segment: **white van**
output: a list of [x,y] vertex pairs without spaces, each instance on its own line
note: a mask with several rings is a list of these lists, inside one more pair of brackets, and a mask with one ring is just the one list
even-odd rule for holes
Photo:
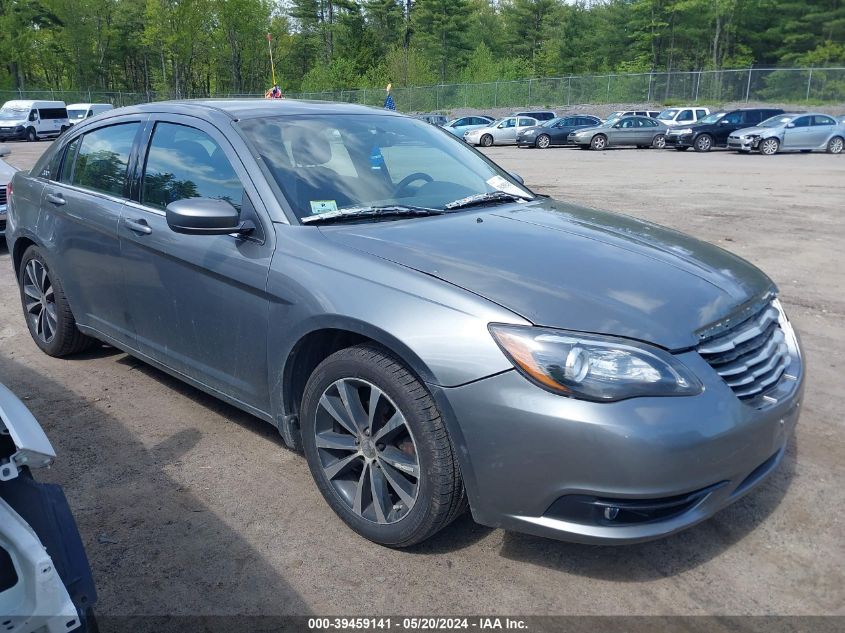
[[41,137],[57,137],[70,127],[65,103],[61,101],[45,101],[15,100],[6,102],[0,109],[0,140],[13,139],[25,139],[31,141],[37,140]]
[[73,125],[103,112],[113,109],[113,105],[106,103],[75,103],[67,106],[67,111],[70,124]]
[[710,109],[702,107],[674,107],[663,110],[656,118],[668,126],[688,125],[693,124],[710,114]]

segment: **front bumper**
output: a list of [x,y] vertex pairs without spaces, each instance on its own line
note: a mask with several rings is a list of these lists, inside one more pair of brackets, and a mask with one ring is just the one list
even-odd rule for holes
[[730,149],[740,151],[751,151],[757,149],[761,140],[759,137],[751,139],[744,137],[729,136],[727,143],[727,148]]
[[680,135],[673,134],[671,131],[665,136],[666,145],[674,147],[692,147],[694,142],[694,134]]
[[15,128],[6,128],[4,129],[0,128],[0,141],[7,140],[18,140],[26,138],[26,128],[19,129]]
[[[758,485],[780,462],[797,419],[803,392],[803,372],[797,359],[798,376],[780,389],[778,402],[760,410],[742,402],[695,351],[678,356],[705,383],[704,393],[691,397],[638,398],[612,403],[595,403],[561,397],[539,389],[513,370],[457,388],[434,388],[436,397],[447,414],[455,417],[466,485],[474,518],[481,524],[575,542],[621,544],[650,540],[677,532],[708,518]],[[661,506],[644,520],[629,521],[645,506]],[[603,515],[601,507],[616,507],[619,514]]]

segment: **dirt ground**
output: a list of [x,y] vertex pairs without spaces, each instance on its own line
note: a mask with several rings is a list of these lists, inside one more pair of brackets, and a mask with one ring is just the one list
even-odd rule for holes
[[[0,246],[0,379],[25,400],[45,428],[60,456],[52,470],[39,477],[63,484],[79,523],[99,590],[100,614],[523,614],[845,614],[845,553],[841,510],[845,503],[845,436],[839,402],[845,358],[845,265],[845,156],[812,155],[742,156],[717,151],[707,155],[651,150],[614,150],[598,153],[570,149],[530,150],[491,148],[487,154],[542,193],[657,221],[735,251],[766,270],[780,285],[785,306],[801,334],[809,362],[808,384],[801,422],[783,465],[758,490],[696,528],[658,542],[617,548],[568,544],[477,526],[468,514],[430,541],[408,552],[377,547],[348,530],[320,498],[303,457],[286,450],[273,428],[116,351],[106,349],[64,361],[39,353],[24,324],[8,251]],[[10,162],[27,168],[47,145],[15,143]]]

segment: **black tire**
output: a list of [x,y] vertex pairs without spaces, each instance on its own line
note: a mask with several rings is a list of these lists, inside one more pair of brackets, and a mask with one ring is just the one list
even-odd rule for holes
[[490,134],[486,134],[481,137],[480,141],[480,145],[484,147],[489,147],[493,145],[493,138]]
[[[55,270],[51,269],[37,246],[30,246],[25,252],[21,261],[18,281],[20,290],[21,302],[26,322],[33,340],[43,352],[54,357],[61,357],[81,352],[95,345],[97,341],[83,334],[76,326],[76,322],[63,290],[61,281]],[[55,314],[55,324],[44,329],[39,333],[38,318],[27,308],[37,309],[36,300],[26,291],[32,291],[30,262],[37,262],[36,269],[40,266],[45,274],[45,283],[37,282],[38,289],[42,290],[49,287]],[[42,319],[47,320],[47,308],[41,303],[40,311]]]
[[30,142],[34,142],[38,140],[38,137],[36,131],[33,127],[29,127],[27,130],[26,135],[26,139]]
[[695,139],[694,143],[694,147],[695,151],[701,153],[708,152],[712,149],[713,143],[713,139],[711,135],[707,134],[701,134]]
[[535,141],[535,146],[540,149],[545,149],[551,146],[551,140],[549,135],[545,134],[540,134]]
[[826,148],[826,152],[832,154],[838,154],[842,153],[845,148],[845,137],[837,136],[830,139]]
[[[407,547],[422,542],[449,524],[466,509],[466,496],[455,451],[437,406],[427,389],[398,359],[376,345],[363,344],[335,352],[314,370],[306,385],[301,406],[301,425],[304,451],[312,474],[319,490],[330,506],[349,527],[371,541],[391,547]],[[366,439],[370,439],[370,459],[374,468],[380,468],[372,454],[374,442],[378,440],[377,426],[372,424],[372,438],[367,426],[366,437],[360,435],[352,448],[348,448],[327,465],[323,461],[329,451],[323,443],[318,450],[317,433],[324,437],[327,432],[336,436],[345,432],[341,425],[326,416],[328,411],[321,404],[324,395],[328,398],[334,386],[348,381],[376,387],[386,399],[378,402],[385,402],[404,417],[404,431],[410,440],[419,473],[413,505],[392,522],[369,520],[361,510],[364,502],[358,502],[358,514],[354,509],[354,502],[349,499],[358,486],[365,490],[367,480],[370,486],[369,508],[375,508],[373,475],[358,471],[360,465],[365,472]],[[330,477],[324,469],[333,467],[346,456],[352,459],[344,480],[337,473]],[[326,420],[339,432],[318,430]],[[362,392],[357,392],[361,409],[369,406]],[[347,491],[345,497],[334,482],[341,481]],[[397,512],[400,502],[391,509]],[[395,486],[386,490],[395,492]]]
[[592,150],[603,151],[607,146],[607,137],[602,134],[597,134],[593,136],[589,145]]

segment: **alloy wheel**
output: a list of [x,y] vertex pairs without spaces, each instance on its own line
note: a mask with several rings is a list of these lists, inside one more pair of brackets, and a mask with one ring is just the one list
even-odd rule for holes
[[706,152],[711,149],[712,143],[710,136],[705,134],[699,137],[696,141],[696,149],[701,152]]
[[658,149],[662,149],[665,148],[666,140],[664,135],[659,135],[654,138],[653,142],[653,146]]
[[36,259],[32,259],[27,264],[25,269],[23,289],[25,297],[26,315],[30,322],[33,330],[42,342],[49,343],[55,336],[57,329],[57,314],[54,291],[49,276],[43,263]]
[[845,147],[845,141],[840,137],[834,137],[829,143],[828,149],[829,153],[834,154],[838,154],[842,152]]
[[760,152],[765,155],[773,155],[778,151],[779,143],[777,140],[778,139],[770,138],[766,139],[760,143]]
[[537,147],[544,149],[549,147],[550,143],[550,138],[546,135],[541,135],[537,140]]
[[604,150],[606,143],[605,138],[600,135],[593,138],[592,147],[596,150]]
[[402,520],[413,507],[418,495],[421,474],[416,443],[404,415],[387,395],[373,383],[357,378],[344,378],[331,384],[321,395],[317,409],[314,430],[318,457],[325,478],[355,515],[378,524],[391,524]]

